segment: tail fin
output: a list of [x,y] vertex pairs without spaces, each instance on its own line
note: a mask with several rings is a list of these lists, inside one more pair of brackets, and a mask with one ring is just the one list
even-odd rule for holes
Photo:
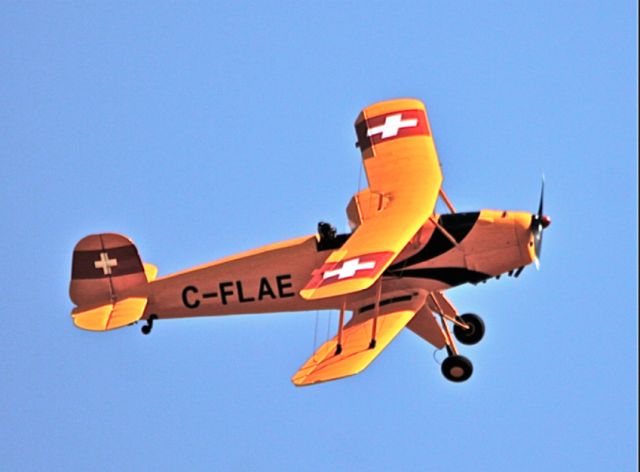
[[[145,284],[154,279],[158,269],[150,264],[143,264],[134,243],[125,236],[113,233],[105,233],[84,237],[74,248],[70,289],[70,298],[79,307],[73,310],[74,323],[81,328],[95,330],[106,330],[122,326],[136,321],[142,317],[146,304],[146,298],[135,298],[140,302],[132,304],[132,298],[123,298],[122,294],[129,288]],[[125,306],[127,315],[121,316]]]

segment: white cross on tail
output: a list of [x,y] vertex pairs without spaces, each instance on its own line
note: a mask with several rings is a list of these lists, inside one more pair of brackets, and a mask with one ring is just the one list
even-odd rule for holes
[[110,275],[112,272],[112,267],[118,266],[117,259],[108,259],[108,252],[100,252],[100,260],[94,262],[95,269],[102,269],[105,276],[106,275]]

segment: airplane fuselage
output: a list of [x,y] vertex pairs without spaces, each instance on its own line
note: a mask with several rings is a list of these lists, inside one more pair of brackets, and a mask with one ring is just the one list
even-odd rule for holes
[[[344,303],[344,296],[309,301],[302,298],[299,293],[330,253],[344,244],[350,235],[340,235],[331,241],[321,241],[317,234],[285,241],[235,255],[178,273],[159,278],[144,286],[132,289],[131,295],[146,296],[149,300],[143,319],[153,314],[161,319],[187,317],[337,309]],[[477,283],[498,275],[514,271],[532,262],[535,256],[530,231],[531,213],[483,210],[479,212],[444,214],[436,218],[438,225],[429,219],[421,228],[385,272],[381,280],[383,293],[422,290],[429,292],[446,289],[466,283]],[[348,296],[346,301],[348,309],[353,309],[377,291],[375,286]],[[358,265],[356,260],[349,270],[358,271]]]

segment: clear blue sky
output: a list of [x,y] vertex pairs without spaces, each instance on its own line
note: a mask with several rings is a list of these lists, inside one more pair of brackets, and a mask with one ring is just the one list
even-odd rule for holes
[[[638,181],[637,2],[391,2],[257,2],[200,2],[9,2],[0,7],[0,214],[2,218],[0,290],[0,470],[338,470],[519,470],[633,470],[637,460],[638,331],[637,298]],[[461,211],[485,208],[535,210],[543,171],[547,179],[546,208],[554,223],[545,234],[542,270],[528,268],[521,277],[454,289],[448,293],[460,310],[481,313],[488,327],[484,342],[463,352],[475,363],[474,377],[460,386],[443,380],[431,346],[404,331],[367,371],[352,379],[296,390],[288,379],[312,352],[316,312],[158,322],[151,337],[143,337],[137,327],[99,334],[74,329],[69,315],[72,305],[67,295],[72,247],[85,234],[112,230],[132,236],[145,260],[159,265],[161,275],[263,244],[312,233],[321,218],[345,229],[344,207],[357,188],[360,165],[352,124],[360,109],[376,101],[405,96],[419,97],[427,104],[449,195]],[[325,337],[330,318],[320,314],[320,338]]]

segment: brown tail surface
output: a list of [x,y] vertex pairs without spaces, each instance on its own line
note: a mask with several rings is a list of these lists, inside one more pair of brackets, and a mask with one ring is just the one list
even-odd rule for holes
[[147,276],[136,247],[130,239],[122,235],[113,233],[90,235],[80,240],[74,248],[70,289],[70,298],[78,306],[93,306],[115,302],[123,291],[134,286],[147,283]]

